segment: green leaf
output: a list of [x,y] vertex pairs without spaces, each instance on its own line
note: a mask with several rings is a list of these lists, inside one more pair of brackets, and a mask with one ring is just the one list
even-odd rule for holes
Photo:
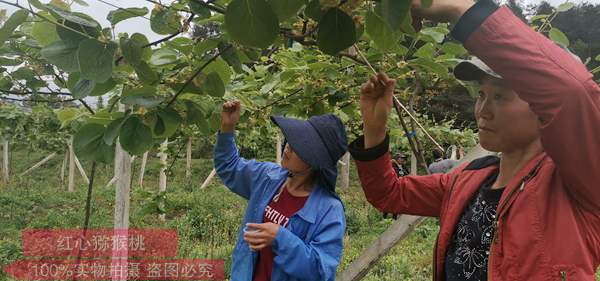
[[167,138],[174,134],[179,127],[181,123],[182,119],[178,112],[171,108],[164,108],[157,111],[157,121],[154,128],[154,133],[156,137],[161,138]]
[[209,9],[205,6],[201,4],[200,4],[196,1],[204,1],[202,0],[190,0],[189,4],[188,4],[191,10],[196,16],[196,18],[201,19],[211,18],[211,13]]
[[419,32],[422,34],[430,37],[437,43],[442,43],[446,35],[438,31],[433,28],[424,28]]
[[193,49],[193,53],[198,56],[203,56],[205,52],[215,49],[219,44],[222,41],[215,39],[208,38],[210,39],[205,39],[199,43],[195,45]]
[[225,27],[228,33],[233,40],[243,45],[260,48],[266,48],[274,42],[279,32],[279,25],[277,16],[274,12],[269,4],[264,0],[233,0],[227,7],[225,15]]
[[[73,21],[66,19],[60,21],[66,26],[70,28],[79,32],[79,33],[73,31],[65,28],[61,26],[56,26],[56,32],[61,39],[72,44],[78,44],[82,41],[89,38],[82,34],[86,34],[92,38],[98,38],[102,32],[101,27],[99,23],[88,15],[80,13],[72,13],[73,16],[79,20]],[[60,18],[60,15],[53,13],[54,16]],[[86,22],[86,24],[82,24],[81,22]],[[70,19],[74,19],[71,16]]]
[[160,81],[157,73],[144,61],[141,61],[140,63],[134,66],[134,69],[139,79],[145,84],[153,85]]
[[388,25],[378,14],[372,11],[369,11],[366,16],[365,23],[365,29],[370,38],[373,40],[378,49],[385,52],[393,49],[397,46],[395,37],[392,31]]
[[228,46],[224,42],[220,42],[222,43],[219,43],[219,49],[221,52],[221,57],[233,68],[236,73],[243,73],[243,71],[241,61],[234,47],[230,47],[227,51],[223,52],[221,51],[227,47]]
[[[433,0],[421,0],[421,6],[425,8],[427,8],[431,7]],[[412,1],[405,1],[410,3]]]
[[99,23],[89,16],[82,13],[73,12],[75,13],[70,12],[58,7],[49,5],[47,7],[50,12],[54,15],[65,20],[80,26],[84,26],[94,28],[99,28]]
[[431,43],[426,43],[417,50],[414,55],[416,57],[431,58],[433,55],[435,51],[435,48],[433,44]]
[[77,108],[67,107],[66,108],[62,108],[56,112],[57,117],[58,119],[61,123],[61,128],[65,128],[70,122],[75,120],[81,115]]
[[87,6],[85,7],[89,6],[89,4],[82,0],[74,0],[74,2],[82,6]]
[[122,21],[126,20],[130,18],[143,16],[147,14],[148,14],[149,10],[145,7],[141,8],[137,8],[133,7],[133,8],[118,9],[116,10],[110,11],[107,16],[107,19],[111,24],[113,26]]
[[411,5],[411,1],[401,0],[381,0],[381,2],[377,4],[375,8],[375,12],[388,24],[392,31],[396,32],[400,29],[404,21],[408,14]]
[[136,116],[131,116],[122,124],[121,129],[119,135],[119,139],[120,143],[124,150],[128,152],[133,155],[140,155],[149,150],[153,146],[152,132],[150,128],[144,124],[140,118]]
[[2,46],[7,39],[11,36],[18,26],[22,24],[26,20],[28,16],[28,12],[24,10],[17,10],[17,11],[13,13],[0,29],[0,46]]
[[279,22],[283,22],[292,17],[296,15],[305,2],[304,0],[270,0],[268,1],[278,18]]
[[442,46],[442,50],[447,54],[452,54],[450,55],[458,56],[463,55],[467,53],[467,50],[460,44],[459,44],[452,42],[445,42]]
[[304,10],[305,15],[314,20],[318,22],[322,17],[325,13],[325,11],[321,9],[320,2],[320,0],[310,0]]
[[104,82],[111,78],[114,61],[114,56],[117,46],[115,43],[111,42],[107,44],[104,44],[94,39],[86,39],[80,43],[77,53],[81,75],[81,78],[92,80],[99,82]]
[[[115,88],[116,84],[115,80],[111,78],[105,82],[101,83],[96,82],[92,92],[88,94],[90,95],[88,96],[100,96],[105,94],[111,90]],[[72,73],[68,75],[67,87],[72,93],[78,91],[74,88],[76,88],[76,84],[80,81],[80,74],[78,73]]]
[[129,38],[132,40],[138,43],[136,44],[142,47],[142,59],[147,61],[151,58],[152,54],[152,49],[148,47],[143,47],[144,46],[148,46],[149,42],[145,35],[139,33],[135,33]]
[[559,44],[564,47],[568,47],[570,43],[568,37],[561,31],[557,28],[553,27],[549,32],[549,36],[551,40]]
[[202,88],[204,92],[208,93],[209,95],[217,97],[221,97],[223,96],[225,92],[225,88],[223,82],[220,77],[216,72],[212,72],[207,75],[202,84]]
[[156,50],[152,55],[150,59],[150,63],[154,65],[159,66],[170,64],[177,62],[177,51],[167,47],[163,47],[163,48]]
[[232,73],[231,69],[227,63],[221,58],[218,58],[215,60],[206,67],[203,71],[203,73],[209,73],[214,72],[218,73],[222,81],[225,85],[229,84],[231,81],[231,77]]
[[113,145],[118,135],[123,124],[126,119],[127,118],[123,117],[115,120],[110,123],[109,124],[106,129],[103,135],[103,140],[106,145]]
[[533,22],[537,20],[544,19],[548,18],[550,15],[544,14],[542,15],[536,15],[532,17],[531,17],[530,21]]
[[114,156],[114,149],[110,146],[105,144],[103,140],[104,126],[98,124],[90,123],[82,126],[74,136],[73,143],[75,153],[82,159],[87,159],[107,164],[112,163]]
[[134,66],[139,64],[143,60],[142,55],[143,51],[141,42],[128,38],[120,37],[120,47],[122,51],[123,56],[127,61],[129,63]]
[[[42,46],[48,46],[49,44],[60,40],[55,25],[49,22],[45,21],[39,21],[33,24],[31,34],[34,39]],[[46,14],[47,17],[52,17],[48,14]]]
[[180,17],[176,11],[170,9],[158,7],[152,10],[150,21],[151,28],[155,33],[163,35],[173,34],[179,32],[182,26],[180,21]]
[[140,88],[132,88],[134,89],[129,88],[125,89],[121,101],[123,104],[132,105],[137,105],[148,108],[155,107],[163,101],[163,98],[156,94],[156,87],[145,86]]
[[600,53],[599,55],[595,57],[596,62],[597,61],[600,61]]
[[40,10],[45,10],[47,9],[46,5],[42,4],[39,0],[29,0],[28,3],[32,5],[34,7]]
[[41,55],[52,64],[53,64],[67,72],[74,72],[79,71],[79,64],[77,55],[78,45],[73,45],[63,41],[56,41],[41,50]]
[[206,118],[205,114],[203,113],[201,109],[195,102],[187,100],[184,101],[186,108],[186,122],[189,124],[197,124],[201,122],[201,120],[205,120]]
[[561,4],[557,7],[557,11],[560,12],[564,12],[570,10],[575,7],[575,4],[571,2],[566,2]]
[[317,36],[317,44],[320,50],[329,55],[335,55],[341,51],[353,45],[356,41],[356,30],[353,19],[343,11],[337,8],[330,8],[322,18],[319,24],[319,28]]
[[416,59],[408,61],[410,62],[408,63],[421,69],[427,72],[433,72],[442,77],[446,77],[448,75],[448,71],[447,67],[432,60],[428,58],[418,58]]
[[84,79],[80,79],[75,85],[72,94],[74,98],[81,99],[86,97],[90,95],[92,92],[96,84],[96,82],[91,80]]

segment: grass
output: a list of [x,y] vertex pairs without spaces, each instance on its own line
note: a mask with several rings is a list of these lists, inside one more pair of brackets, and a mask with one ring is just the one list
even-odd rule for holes
[[[135,161],[130,208],[130,228],[172,228],[177,230],[179,238],[179,258],[198,258],[225,259],[226,275],[230,268],[232,253],[245,207],[247,202],[227,190],[217,178],[204,190],[199,190],[200,185],[212,168],[212,161],[203,159],[193,159],[192,179],[185,180],[185,161],[181,158],[173,167],[174,174],[169,176],[166,195],[166,221],[159,220],[154,198],[158,188],[159,163],[155,157],[150,157],[145,176],[145,182],[143,190],[138,184],[140,160]],[[22,258],[20,232],[27,228],[64,228],[83,227],[84,211],[87,186],[78,174],[75,193],[66,192],[66,183],[61,183],[59,176],[63,157],[58,157],[24,178],[13,177],[10,183],[0,187],[0,267]],[[427,219],[406,239],[393,248],[388,255],[381,259],[363,280],[431,280],[433,244],[438,230],[436,219]],[[392,223],[392,219],[386,219],[366,202],[357,180],[356,172],[352,168],[350,188],[338,191],[347,209],[347,234],[344,241],[344,253],[338,272],[342,271],[373,241]],[[104,187],[114,173],[112,166],[99,165],[94,187],[90,228],[112,227],[115,195],[114,187]],[[46,155],[38,153],[29,153],[18,151],[12,154],[12,174],[18,174]],[[10,280],[4,273],[0,271],[0,280]],[[82,162],[89,174],[90,163]]]

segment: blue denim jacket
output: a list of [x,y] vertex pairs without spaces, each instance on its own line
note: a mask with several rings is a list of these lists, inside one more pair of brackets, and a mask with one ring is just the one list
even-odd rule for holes
[[[346,225],[343,205],[339,198],[324,187],[316,185],[306,202],[303,208],[291,217],[287,228],[281,227],[272,245],[275,256],[273,265],[272,280],[280,281],[309,280],[335,280],[336,268],[339,263],[342,252],[344,234]],[[248,200],[248,206],[245,213],[233,254],[233,258],[230,281],[251,281],[258,258],[258,254],[251,251],[248,245],[243,239],[243,228],[248,222],[262,223],[265,208],[279,188],[287,178],[288,171],[276,163],[255,161],[241,158],[235,144],[234,133],[220,133],[217,138],[217,143],[214,150],[214,162],[217,173],[224,183],[230,190]]]

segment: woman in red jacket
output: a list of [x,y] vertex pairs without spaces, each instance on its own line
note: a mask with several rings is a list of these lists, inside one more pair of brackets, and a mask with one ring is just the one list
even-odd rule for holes
[[425,176],[396,177],[390,163],[386,125],[391,109],[395,81],[382,74],[373,77],[361,87],[361,110],[365,134],[350,145],[350,151],[356,161],[360,179],[368,201],[383,212],[436,217],[440,218],[440,230],[434,253],[434,280],[593,280],[600,258],[600,89],[584,65],[558,46],[530,28],[505,7],[500,8],[489,0],[434,0],[429,9],[420,7],[420,0],[413,0],[414,13],[433,20],[455,22],[452,35],[479,59],[463,62],[454,69],[457,79],[479,81],[481,90],[475,108],[481,146],[488,150],[501,153],[499,157],[485,157],[461,166],[450,173]]

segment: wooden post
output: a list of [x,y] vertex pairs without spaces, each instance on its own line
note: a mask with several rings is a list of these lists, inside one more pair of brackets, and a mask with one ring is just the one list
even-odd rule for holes
[[148,152],[146,152],[143,154],[142,161],[140,171],[140,175],[139,182],[140,188],[143,188],[143,182],[145,170],[146,165],[148,156]]
[[[129,225],[130,190],[131,174],[131,158],[127,152],[123,150],[118,141],[117,140],[116,148],[118,153],[115,154],[119,156],[116,160],[121,164],[118,165],[119,169],[116,175],[115,209],[114,220],[114,235],[123,236],[127,237]],[[127,246],[125,249],[117,250],[113,250],[113,258],[112,263],[127,268],[127,259],[128,255]],[[127,280],[126,276],[112,276],[112,280]]]
[[[167,157],[168,139],[161,144],[160,149],[159,156],[160,154],[160,165],[161,165],[159,177],[159,192],[163,192],[166,191],[167,183],[167,177],[166,172],[168,163],[167,162]],[[165,219],[165,215],[160,213],[159,217],[163,222]]]
[[8,182],[9,180],[9,143],[7,139],[4,139],[3,142],[3,166],[2,164],[3,172],[3,178],[4,182]]
[[[367,248],[362,252],[360,256],[351,263],[347,267],[341,274],[337,276],[337,281],[354,281],[361,280],[378,261],[384,256],[399,242],[406,238],[423,219],[422,217],[411,216],[407,215],[402,215],[378,238]],[[456,168],[461,164],[482,157],[493,154],[485,150],[478,145],[469,152],[452,170]]]
[[87,183],[85,184],[89,184],[90,183],[89,179],[86,174],[79,161],[76,155],[74,155],[74,158],[75,164],[84,180]]
[[417,162],[418,162],[417,158],[415,154],[411,152],[411,167],[410,174],[413,175],[418,175],[418,167]]
[[192,153],[192,136],[188,137],[187,147],[186,160],[186,179],[190,179],[191,177],[191,171]]
[[69,160],[68,181],[68,192],[73,192],[74,190],[74,180],[75,166],[73,146],[73,137],[71,137],[68,147],[69,155]]
[[65,151],[65,156],[62,162],[60,177],[61,183],[61,187],[63,186],[64,182],[65,174],[67,163],[69,152],[68,147]]
[[54,152],[52,153],[37,163],[19,175],[21,177],[25,175],[35,169],[41,166],[47,162],[52,159],[57,155],[56,152]]
[[279,134],[277,134],[276,137],[276,146],[275,150],[276,156],[276,162],[277,164],[281,164],[282,156],[282,142],[281,138]]
[[341,176],[341,188],[347,189],[349,186],[350,165],[350,154],[347,152],[342,158]]
[[205,180],[201,186],[200,189],[202,189],[206,188],[212,179],[216,174],[216,169],[213,169],[206,179]]

